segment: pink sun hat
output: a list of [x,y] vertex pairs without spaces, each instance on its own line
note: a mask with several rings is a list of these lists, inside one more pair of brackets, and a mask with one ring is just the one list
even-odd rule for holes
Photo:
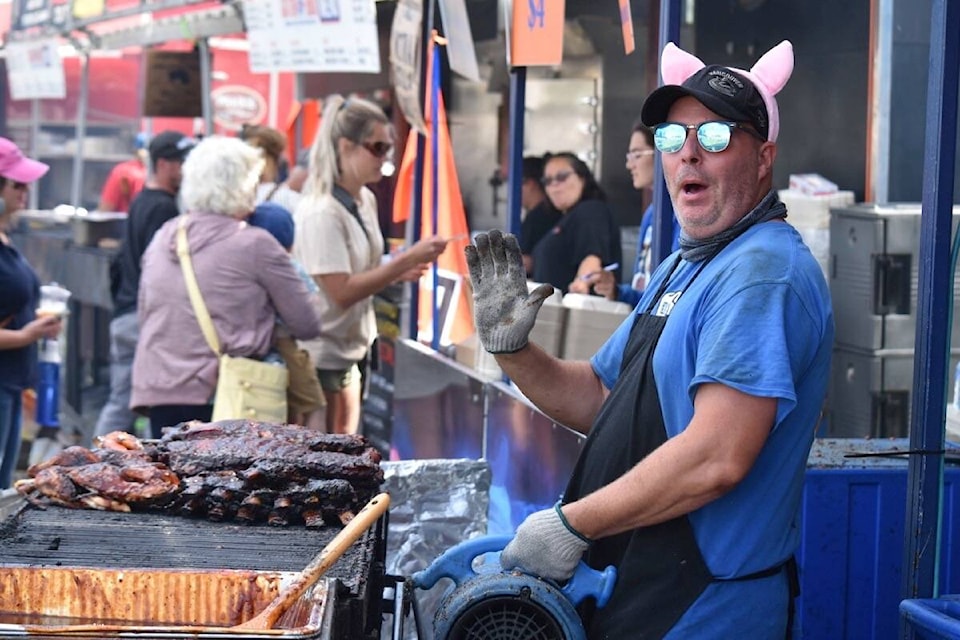
[[17,145],[7,138],[0,137],[0,176],[7,179],[25,184],[35,182],[50,170],[47,164],[34,160],[25,157]]

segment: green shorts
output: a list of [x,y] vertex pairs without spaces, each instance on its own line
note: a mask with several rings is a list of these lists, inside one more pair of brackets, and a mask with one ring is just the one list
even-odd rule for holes
[[325,391],[333,392],[340,391],[350,386],[355,382],[360,381],[360,371],[357,364],[353,364],[352,366],[344,370],[317,369],[317,372],[321,387]]

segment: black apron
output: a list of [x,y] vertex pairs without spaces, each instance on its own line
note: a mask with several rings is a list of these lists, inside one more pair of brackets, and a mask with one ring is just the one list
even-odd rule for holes
[[[590,566],[601,569],[614,564],[619,574],[611,599],[599,615],[594,615],[593,600],[588,600],[579,610],[590,639],[650,639],[663,637],[710,584],[715,581],[702,556],[687,515],[652,526],[639,528],[594,541],[584,559]],[[575,501],[619,478],[668,439],[654,377],[653,355],[672,307],[709,262],[705,260],[682,292],[664,296],[670,277],[680,261],[679,256],[644,312],[637,314],[624,352],[619,376],[609,396],[595,419],[564,495],[564,503]],[[755,579],[779,573],[783,565],[736,579]],[[660,306],[659,315],[653,312]]]

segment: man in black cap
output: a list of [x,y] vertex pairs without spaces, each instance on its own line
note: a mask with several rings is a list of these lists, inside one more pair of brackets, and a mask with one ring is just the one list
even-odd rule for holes
[[176,199],[182,180],[182,163],[197,141],[177,131],[167,130],[157,134],[149,143],[150,171],[144,188],[131,203],[124,239],[119,252],[111,266],[111,290],[114,308],[110,326],[111,348],[110,395],[99,416],[94,435],[103,435],[115,430],[133,431],[136,415],[129,407],[132,365],[138,336],[136,308],[139,288],[141,258],[155,232],[168,220],[180,214]]
[[785,638],[792,630],[790,612],[797,585],[793,555],[799,543],[799,506],[807,460],[825,395],[834,329],[828,288],[818,264],[794,228],[784,222],[786,211],[771,183],[779,122],[775,96],[792,73],[792,49],[786,41],[763,56],[750,71],[710,66],[670,44],[664,50],[661,67],[665,85],[651,94],[642,108],[642,122],[653,128],[655,148],[661,153],[665,179],[681,229],[680,248],[656,269],[636,309],[588,362],[559,361],[527,341],[537,310],[553,288],[546,284],[527,296],[517,239],[492,230],[466,249],[474,293],[475,322],[481,342],[526,397],[557,421],[589,434],[565,492],[554,507],[529,515],[500,556],[501,565],[560,581],[570,578],[581,559],[596,569],[615,565],[618,579],[605,609],[595,613],[592,603],[579,609],[590,638]]

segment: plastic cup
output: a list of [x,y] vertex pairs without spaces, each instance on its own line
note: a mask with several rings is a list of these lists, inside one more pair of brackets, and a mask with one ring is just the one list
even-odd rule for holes
[[41,294],[39,306],[35,313],[39,317],[51,316],[62,317],[66,315],[68,311],[68,302],[71,295],[70,291],[54,283],[41,286]]

